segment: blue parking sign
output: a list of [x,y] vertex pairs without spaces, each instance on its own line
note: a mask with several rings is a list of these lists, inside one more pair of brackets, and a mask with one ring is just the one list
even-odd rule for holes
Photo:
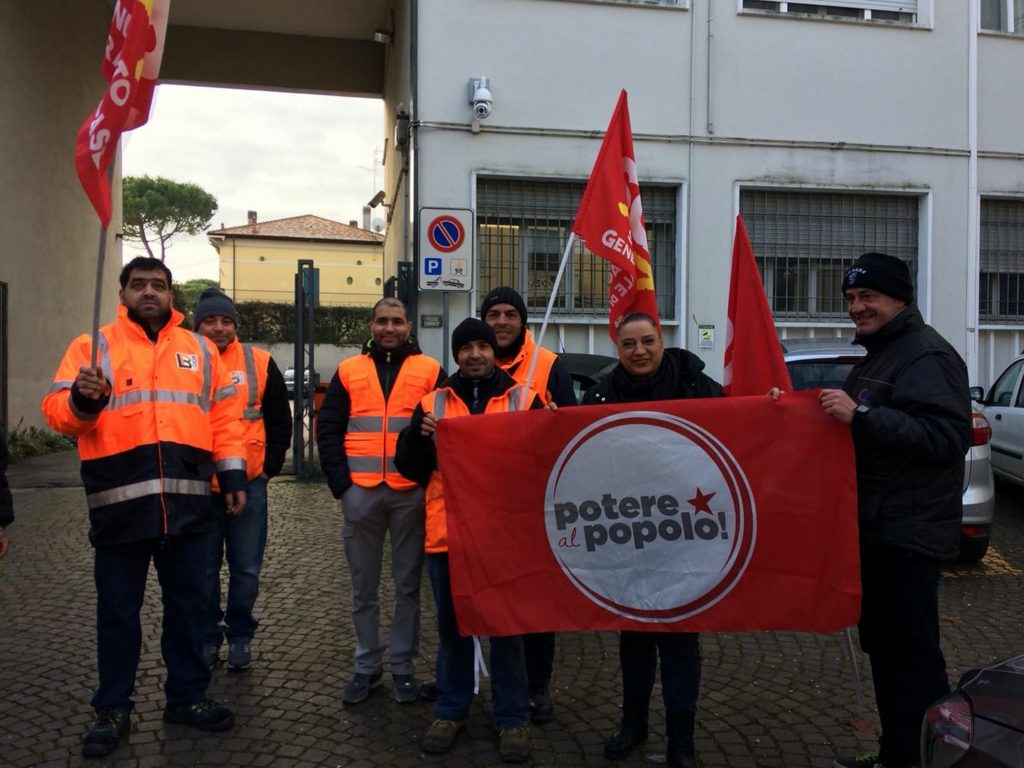
[[442,258],[427,257],[424,261],[424,274],[432,276],[437,275],[441,275],[442,271]]

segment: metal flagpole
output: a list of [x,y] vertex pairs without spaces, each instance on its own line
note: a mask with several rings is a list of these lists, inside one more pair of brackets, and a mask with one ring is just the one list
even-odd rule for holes
[[[570,233],[552,289],[547,305],[545,314],[540,331],[535,343],[538,348],[542,347],[543,338],[547,328],[555,300],[569,255],[570,255],[575,238],[575,231]],[[520,410],[525,407],[530,387],[532,383],[539,355],[535,353],[532,358],[519,406]]]
[[[90,368],[95,369],[97,365],[101,302],[107,234],[108,228],[101,225],[98,246],[98,253],[95,284],[92,335],[92,347],[90,363]],[[107,170],[108,185],[112,187],[114,168],[117,153],[112,159]]]
[[843,630],[844,643],[853,675],[854,683],[858,704],[862,709],[865,705],[862,685],[860,678],[859,667],[856,658],[851,629],[848,627]]

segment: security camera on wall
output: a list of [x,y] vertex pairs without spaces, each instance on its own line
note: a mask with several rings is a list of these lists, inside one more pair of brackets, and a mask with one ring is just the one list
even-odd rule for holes
[[493,104],[493,97],[489,87],[489,77],[472,77],[469,81],[469,102],[472,106],[474,118],[478,119],[486,119],[491,115]]

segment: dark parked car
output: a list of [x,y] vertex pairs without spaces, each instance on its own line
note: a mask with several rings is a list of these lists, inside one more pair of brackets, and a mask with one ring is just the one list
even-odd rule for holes
[[581,353],[563,353],[559,356],[565,363],[572,379],[577,402],[581,399],[583,393],[592,386],[602,377],[613,369],[618,362],[617,358],[604,355]]
[[[966,454],[963,487],[963,511],[960,542],[960,560],[971,563],[980,561],[987,551],[994,514],[995,489],[992,468],[990,442],[992,430],[986,417],[978,410],[973,410],[972,443]],[[790,340],[783,341],[784,356],[794,389],[841,388],[851,368],[867,352],[863,347],[840,339],[812,339]]]
[[926,713],[922,727],[921,768],[1018,768],[1024,764],[1024,654],[983,668],[971,670],[962,676],[955,691],[932,705]]

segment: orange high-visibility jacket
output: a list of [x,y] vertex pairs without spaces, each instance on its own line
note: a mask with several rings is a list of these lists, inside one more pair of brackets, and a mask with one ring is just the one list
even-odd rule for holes
[[537,394],[546,406],[551,400],[548,385],[548,381],[552,369],[559,356],[547,348],[537,346],[528,329],[524,336],[524,341],[515,357],[507,361],[496,361],[497,365],[511,375],[518,385],[525,385],[531,364],[532,357],[536,353],[538,359],[530,389]]
[[[447,538],[446,509],[444,500],[442,476],[439,470],[435,469],[431,475],[425,493],[426,518],[425,527],[425,552],[430,553],[439,553],[448,551]],[[424,414],[432,414],[435,420],[472,415],[468,407],[450,387],[442,387],[424,397],[420,403]],[[486,404],[483,414],[498,413],[519,410],[520,400],[523,396],[523,386],[517,385],[490,399]],[[534,396],[528,396],[524,409],[530,409],[534,400]]]
[[343,360],[338,367],[338,376],[350,399],[350,409],[345,438],[345,451],[352,483],[369,489],[383,483],[396,490],[411,490],[417,485],[403,476],[395,468],[394,457],[398,433],[409,424],[412,412],[425,394],[431,392],[437,383],[440,370],[439,362],[421,354],[410,355],[402,363],[397,377],[386,401],[384,396],[374,361],[370,355],[363,354]]
[[126,306],[120,305],[117,320],[99,330],[98,361],[111,387],[106,398],[95,402],[76,394],[72,387],[81,367],[90,365],[92,341],[88,334],[75,338],[64,355],[41,407],[48,424],[56,431],[77,437],[91,524],[90,539],[96,547],[145,539],[205,532],[210,518],[210,479],[217,470],[222,487],[231,492],[247,487],[242,423],[236,417],[231,400],[238,394],[213,342],[178,326],[183,317],[176,309],[153,343],[140,325],[128,318]]
[[[253,479],[262,474],[266,452],[266,434],[262,405],[267,383],[268,362],[271,356],[269,352],[239,342],[236,337],[219,356],[238,391],[238,397],[230,399],[236,415],[243,423],[247,475],[248,479]],[[219,491],[219,484],[214,477],[212,490]]]

